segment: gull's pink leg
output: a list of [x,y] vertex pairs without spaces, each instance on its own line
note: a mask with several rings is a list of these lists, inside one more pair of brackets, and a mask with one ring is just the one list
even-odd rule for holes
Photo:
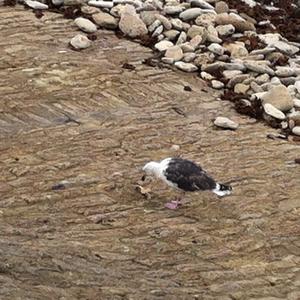
[[181,205],[182,207],[182,197],[176,197],[175,199],[169,202],[168,202],[164,205],[166,209],[167,208],[173,210],[175,210],[179,208]]

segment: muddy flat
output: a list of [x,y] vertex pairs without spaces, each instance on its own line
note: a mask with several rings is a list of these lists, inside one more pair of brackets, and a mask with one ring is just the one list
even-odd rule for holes
[[[151,50],[131,41],[117,38],[112,31],[100,31],[92,47],[81,52],[71,50],[67,43],[78,31],[71,20],[63,19],[61,15],[48,12],[38,20],[31,11],[18,7],[0,9],[0,162],[1,166],[0,189],[0,299],[223,299],[300,300],[300,167],[294,161],[299,155],[299,144],[266,138],[267,134],[276,131],[263,124],[236,113],[229,102],[218,100],[218,93],[212,90],[196,76],[164,68],[147,66],[141,62],[152,56]],[[222,182],[231,182],[234,190],[232,196],[220,199],[210,192],[187,194],[185,205],[176,211],[166,210],[163,205],[177,194],[158,182],[151,184],[151,199],[146,199],[135,190],[135,184],[142,177],[141,168],[146,161],[179,155],[200,163],[209,173]],[[211,121],[218,116],[227,116],[241,125],[236,131],[216,129]],[[125,63],[133,65],[133,70],[122,67]],[[175,152],[171,145],[179,145],[180,149]],[[184,86],[189,86],[192,91],[185,91]]]

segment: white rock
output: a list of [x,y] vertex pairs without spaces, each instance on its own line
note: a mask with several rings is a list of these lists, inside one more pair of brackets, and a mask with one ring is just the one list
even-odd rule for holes
[[119,27],[122,32],[126,35],[132,38],[134,38],[142,36],[147,34],[148,30],[146,26],[139,16],[136,12],[134,6],[130,5],[126,5],[121,13],[121,18],[119,22]]
[[181,48],[179,47],[181,46],[175,46],[171,47],[166,50],[165,57],[170,58],[171,58],[175,61],[178,61],[182,59],[183,57],[183,52]]
[[217,117],[214,122],[214,126],[215,125],[219,127],[227,129],[231,129],[236,130],[238,128],[239,124],[233,121],[228,118],[224,117]]
[[233,25],[229,24],[227,25],[220,25],[216,27],[216,29],[219,35],[222,36],[227,36],[232,35],[235,31],[235,27]]
[[191,62],[195,59],[196,55],[194,52],[186,52],[188,53],[184,53],[183,60],[183,61],[187,63]]
[[192,6],[197,7],[201,7],[199,8],[214,10],[215,8],[210,4],[208,2],[204,0],[191,0],[191,2]]
[[163,25],[160,25],[160,26],[156,28],[152,35],[152,37],[157,37],[161,34],[162,34],[164,28]]
[[52,0],[52,3],[57,6],[62,5],[64,2],[64,0]]
[[102,8],[112,8],[114,5],[112,1],[95,0],[90,0],[89,2],[88,0],[88,5]]
[[170,147],[170,148],[172,151],[176,151],[180,150],[180,146],[175,144]]
[[197,66],[193,65],[195,64],[190,63],[186,63],[181,61],[177,61],[176,63],[175,61],[175,66],[179,69],[186,72],[194,72],[198,70]]
[[188,42],[181,44],[180,46],[184,53],[185,52],[194,52],[195,50],[195,48]]
[[199,35],[194,36],[190,41],[190,43],[196,50],[200,44],[201,44],[203,40],[201,36]]
[[170,65],[174,64],[174,59],[172,58],[166,57],[162,57],[162,59],[161,59],[163,63],[170,64]]
[[93,14],[92,17],[95,23],[100,26],[104,28],[110,29],[114,29],[118,27],[118,22],[114,17],[107,13],[99,12],[100,13]]
[[211,13],[215,12],[212,10],[207,10],[196,7],[194,8],[190,8],[180,13],[179,17],[183,20],[185,21],[189,21],[197,18],[199,15],[210,12]]
[[267,92],[261,97],[263,103],[269,103],[279,110],[284,112],[290,110],[293,106],[294,105],[293,100],[289,93],[288,88],[281,84],[280,85],[276,85],[274,86]]
[[210,74],[206,72],[202,71],[200,74],[201,78],[205,80],[210,81],[214,79],[214,77]]
[[165,9],[163,9],[166,14],[171,15],[177,14],[182,12],[184,9],[183,7],[178,5],[176,6],[170,6],[168,5],[163,8]]
[[166,30],[170,30],[172,27],[172,25],[168,18],[165,17],[165,16],[157,14],[156,17],[159,20]]
[[299,51],[299,48],[295,46],[291,45],[288,44],[288,43],[281,41],[277,41],[277,42],[270,46],[273,46],[281,52],[290,56],[294,55],[295,54]]
[[183,31],[182,31],[179,36],[177,40],[176,45],[179,45],[183,43],[187,40],[187,34]]
[[176,18],[178,19],[171,19],[171,23],[174,29],[178,30],[182,30],[183,28],[183,23],[180,19]]
[[213,43],[208,46],[208,50],[218,55],[223,55],[225,50],[223,47],[216,43]]
[[276,70],[275,72],[276,76],[283,77],[287,77],[296,75],[295,74],[295,69],[288,67],[276,66]]
[[299,108],[300,108],[300,100],[296,98],[293,99],[294,105],[294,107]]
[[28,0],[23,1],[25,2],[25,4],[31,8],[36,9],[45,10],[43,9],[48,9],[48,5],[42,3],[38,1]]
[[300,136],[300,126],[296,126],[295,127],[294,126],[292,130],[293,134]]
[[259,63],[255,61],[245,61],[244,64],[249,70],[259,73],[266,73],[272,76],[274,76],[275,72],[271,68],[264,64]]
[[165,51],[169,48],[175,45],[172,42],[163,40],[163,41],[157,43],[153,46],[159,51]]
[[159,27],[161,25],[161,21],[160,20],[156,20],[148,27],[148,31],[151,33],[155,31],[157,27]]
[[243,74],[242,73],[242,71],[238,70],[225,70],[224,72],[223,70],[223,75],[226,79],[230,79],[236,76],[237,75]]
[[87,19],[82,17],[79,17],[75,19],[74,22],[81,30],[87,33],[93,33],[97,31],[97,27],[94,23]]
[[91,40],[89,40],[86,36],[79,34],[76,35],[76,36],[71,39],[70,44],[76,49],[83,49],[88,48],[92,44]]
[[265,113],[275,118],[280,120],[284,120],[286,117],[284,113],[279,110],[271,104],[270,103],[266,103],[263,105]]
[[220,81],[216,80],[212,80],[211,83],[212,88],[216,89],[220,89],[224,88],[224,83],[223,83]]

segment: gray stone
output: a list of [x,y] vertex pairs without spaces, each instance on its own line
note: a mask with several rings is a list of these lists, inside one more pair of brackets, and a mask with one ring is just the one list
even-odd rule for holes
[[70,44],[76,49],[84,49],[90,47],[92,43],[86,36],[79,34],[76,35],[76,36],[71,39]]
[[180,19],[176,18],[178,19],[171,19],[171,23],[174,29],[179,30],[183,30],[183,23]]
[[106,1],[100,0],[90,0],[89,2],[88,0],[88,5],[89,5],[102,8],[112,8],[114,6],[113,2]]
[[300,108],[300,100],[296,98],[293,99],[294,107],[299,108]]
[[208,46],[208,50],[218,55],[223,55],[225,50],[225,48],[224,48],[218,44],[217,43],[213,43]]
[[200,74],[201,78],[205,80],[209,80],[209,81],[214,79],[214,77],[210,74],[206,72],[202,71]]
[[164,57],[161,59],[163,63],[170,64],[170,65],[174,64],[174,59],[172,59],[174,58]]
[[271,47],[265,47],[267,48],[260,49],[256,49],[250,52],[251,55],[256,55],[261,54],[266,55],[271,53],[277,50],[275,49],[277,48]]
[[186,52],[188,53],[184,53],[183,60],[183,61],[187,63],[191,62],[196,58],[196,54],[192,52]]
[[199,8],[214,10],[214,7],[210,4],[208,3],[204,0],[191,0],[191,5],[195,7],[201,7]]
[[163,9],[166,14],[171,15],[182,13],[181,12],[185,9],[181,6],[177,5],[178,6],[165,6],[164,9]]
[[179,69],[186,72],[194,72],[198,70],[197,66],[193,65],[195,64],[190,63],[186,63],[181,61],[177,61],[176,63],[175,61],[175,66]]
[[292,129],[292,133],[296,135],[300,136],[300,126],[296,126]]
[[262,84],[266,83],[270,81],[270,77],[269,74],[264,74],[260,75],[255,78],[255,82],[258,84]]
[[269,103],[265,103],[263,106],[264,110],[266,114],[275,118],[276,119],[282,120],[286,119],[286,117],[284,113],[279,110],[271,104]]
[[211,83],[212,88],[216,89],[220,89],[224,88],[224,83],[220,81],[216,80],[212,80]]
[[203,41],[202,36],[198,35],[197,35],[190,40],[190,43],[196,50],[198,47],[202,42]]
[[157,12],[155,11],[141,11],[140,13],[140,17],[143,22],[144,22],[147,27],[151,25],[157,18]]
[[164,40],[162,41],[161,41],[155,44],[154,47],[159,51],[165,51],[169,48],[175,45],[173,43],[169,41]]
[[248,87],[250,86],[242,83],[239,83],[235,85],[234,88],[234,92],[240,94],[246,94],[250,87]]
[[241,75],[237,75],[230,79],[230,80],[227,84],[228,87],[230,88],[234,87],[237,83],[241,83],[250,78],[251,77],[250,74],[239,74]]
[[274,76],[275,74],[274,70],[267,66],[267,65],[259,63],[260,62],[252,61],[245,61],[244,64],[248,69],[255,72],[264,74],[265,73],[270,74],[268,75]]
[[38,1],[29,0],[25,0],[24,3],[31,8],[36,9],[45,10],[43,9],[48,9],[48,5],[45,4]]
[[94,23],[87,19],[82,17],[81,17],[74,19],[74,23],[83,31],[87,33],[93,33],[97,31],[97,27]]
[[281,52],[287,55],[291,56],[299,52],[299,48],[295,46],[291,45],[288,44],[288,43],[281,41],[276,41],[278,42],[274,42],[272,46],[273,46]]
[[163,33],[167,40],[172,41],[173,41],[177,38],[180,33],[179,31],[172,29],[167,31],[166,31]]
[[186,42],[187,38],[187,34],[183,31],[182,31],[179,36],[177,40],[176,45],[179,45],[185,42]]
[[232,24],[228,24],[226,25],[220,25],[216,27],[216,29],[219,35],[222,36],[227,36],[231,35],[235,32],[235,28]]
[[233,121],[228,118],[224,117],[217,117],[214,122],[214,126],[215,124],[218,128],[219,127],[226,129],[230,129],[235,130],[239,127],[239,124]]
[[130,5],[125,5],[125,6],[121,14],[121,18],[119,22],[119,27],[122,32],[126,35],[132,38],[134,38],[142,36],[147,34],[148,30],[146,26],[139,16],[136,12],[134,6]]
[[165,16],[161,15],[158,14],[157,16],[156,14],[156,18],[159,20],[166,30],[170,30],[172,28],[172,24],[171,23]]
[[158,27],[161,25],[161,21],[156,19],[148,28],[148,31],[151,33],[153,33],[156,29]]
[[180,13],[179,17],[183,20],[185,21],[189,21],[197,18],[199,15],[210,12],[210,13],[214,13],[214,11],[212,10],[207,10],[196,7],[194,8],[190,8]]
[[184,53],[185,52],[194,52],[195,50],[195,48],[188,42],[181,44],[180,46]]
[[248,31],[255,31],[255,27],[252,23],[248,22],[235,14],[229,13],[231,14],[224,13],[222,13],[217,15],[215,20],[216,24],[221,25],[225,25],[230,24],[234,26],[236,30],[241,32]]
[[109,29],[114,29],[118,27],[118,22],[114,17],[107,13],[99,12],[100,13],[93,14],[92,17],[95,23],[100,26]]
[[64,1],[65,0],[52,0],[52,3],[56,6],[58,6],[63,5]]
[[201,15],[196,18],[195,23],[197,25],[207,27],[210,25],[214,25],[216,16],[216,14],[212,13],[206,13]]
[[289,67],[285,67],[277,66],[275,72],[276,76],[283,77],[287,77],[296,75],[295,74],[295,69]]
[[215,10],[217,14],[226,13],[229,11],[229,8],[226,2],[222,1],[218,1],[220,2],[217,2],[215,6]]
[[284,112],[290,110],[293,106],[294,105],[293,100],[289,93],[288,89],[283,85],[278,85],[272,87],[272,88],[261,97],[263,103],[267,103],[271,104],[276,108],[279,110]]
[[203,36],[205,36],[207,33],[206,29],[203,27],[195,25],[192,25],[189,29],[187,33],[187,36],[191,39],[196,36],[198,35]]
[[224,44],[224,48],[226,48],[230,53],[232,58],[239,58],[243,57],[248,56],[248,50],[245,48],[244,43],[240,42],[236,42],[234,43]]
[[157,37],[161,34],[163,33],[163,29],[164,29],[163,25],[159,25],[161,26],[158,26],[152,34],[152,37]]
[[242,71],[238,70],[225,70],[224,72],[223,70],[223,75],[226,79],[230,79],[236,76],[237,75],[243,74],[242,73]]
[[178,61],[182,59],[183,57],[183,52],[181,48],[179,47],[181,46],[175,46],[171,47],[166,50],[165,57],[170,58],[171,58],[175,61]]

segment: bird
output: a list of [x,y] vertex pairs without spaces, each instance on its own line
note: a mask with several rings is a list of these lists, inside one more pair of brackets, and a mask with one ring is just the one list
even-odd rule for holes
[[[183,192],[181,193],[209,190],[221,197],[231,194],[232,190],[231,186],[226,184],[220,183],[216,181],[202,169],[202,167],[187,159],[176,157],[175,158],[169,157],[158,162],[156,161],[150,161],[143,166],[144,175],[141,180],[146,180],[146,176],[151,176],[161,180],[169,186]],[[181,197],[177,197],[176,199],[165,204],[165,207],[171,209],[177,209],[181,204]]]

